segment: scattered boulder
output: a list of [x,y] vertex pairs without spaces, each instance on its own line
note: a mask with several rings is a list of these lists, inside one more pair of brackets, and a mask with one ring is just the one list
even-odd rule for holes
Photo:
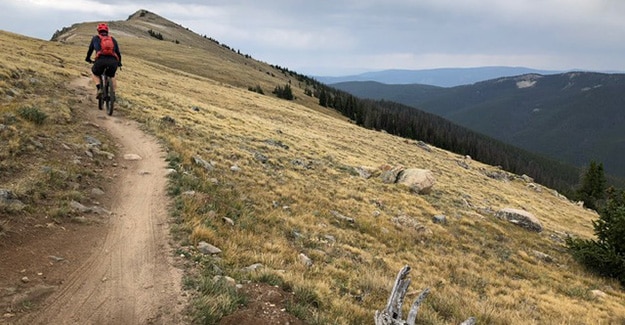
[[227,284],[233,287],[236,286],[236,280],[230,277],[221,275],[216,275],[213,277],[213,281],[216,283],[222,281],[223,281]]
[[0,204],[10,205],[14,205],[23,206],[24,204],[20,201],[18,200],[16,195],[11,191],[6,189],[0,189]]
[[222,217],[222,221],[226,224],[230,226],[234,226],[235,225],[234,221],[230,218],[226,217]]
[[488,177],[496,180],[503,181],[508,181],[510,180],[509,176],[506,172],[500,171],[489,171],[487,170],[483,173]]
[[553,257],[552,257],[549,255],[539,251],[535,250],[533,250],[533,254],[539,259],[547,263],[553,263],[554,261]]
[[345,216],[340,213],[336,211],[330,211],[331,214],[338,219],[345,221],[349,223],[355,223],[355,222],[354,218],[349,217]]
[[91,191],[91,195],[94,196],[101,196],[105,195],[105,193],[102,189],[98,188],[93,188]]
[[447,219],[446,216],[442,215],[437,215],[432,218],[432,221],[437,224],[445,224],[447,223]]
[[365,166],[361,166],[359,167],[355,167],[354,170],[359,176],[365,179],[369,179],[370,178],[376,173],[376,169],[372,167]]
[[102,142],[94,137],[90,136],[85,136],[85,141],[86,141],[88,145],[97,146],[101,146],[102,144]]
[[597,299],[602,299],[607,297],[607,294],[604,292],[600,290],[592,290],[591,293],[592,296]]
[[381,168],[382,170],[380,177],[381,178],[383,183],[390,184],[397,183],[399,176],[405,169],[405,167],[400,165],[401,166],[397,166],[388,168],[386,166]]
[[563,200],[568,201],[568,198],[565,196],[561,194],[557,191],[556,190],[552,190],[552,194],[559,199]]
[[98,215],[112,215],[113,213],[112,211],[105,209],[99,206],[94,206],[91,208],[91,212]]
[[433,234],[432,230],[431,230],[424,225],[419,222],[416,218],[406,215],[401,215],[392,218],[391,221],[397,228],[402,230],[407,229],[414,229],[419,234],[427,237]]
[[299,256],[300,261],[306,266],[309,267],[311,267],[313,263],[312,259],[305,255],[306,254],[300,253]]
[[197,248],[201,253],[209,255],[214,255],[219,254],[223,251],[217,247],[207,243],[205,241],[201,241],[198,245]]
[[292,163],[295,167],[302,168],[308,170],[314,169],[314,167],[313,162],[306,159],[300,158],[296,158],[291,161],[291,165]]
[[71,201],[70,203],[70,207],[75,210],[82,213],[88,213],[92,211],[92,209],[88,207],[87,207],[80,203],[75,201]]
[[531,231],[538,232],[542,232],[543,228],[539,220],[531,213],[523,210],[508,208],[504,208],[496,213],[495,215],[497,218],[504,219],[514,224],[524,228]]
[[419,194],[426,194],[430,192],[432,188],[435,184],[436,180],[432,171],[423,169],[404,169],[399,175],[397,179],[397,183],[405,185],[409,187],[412,192]]
[[255,152],[254,155],[254,159],[262,163],[263,164],[267,163],[269,160],[269,158],[265,155],[259,152]]
[[214,166],[213,164],[206,161],[200,157],[198,156],[194,156],[193,159],[194,163],[203,167],[208,171],[213,171],[215,167]]
[[264,142],[270,145],[274,146],[287,150],[289,150],[289,146],[285,144],[278,140],[270,139],[269,139]]
[[468,163],[466,162],[468,161],[462,160],[457,160],[456,163],[461,167],[468,170],[469,168],[470,170],[470,167]]
[[255,271],[264,267],[264,265],[260,263],[256,263],[244,268],[243,270],[249,272]]
[[115,156],[114,154],[100,149],[99,147],[92,147],[87,151],[91,152],[90,158],[91,157],[93,157],[95,155],[99,156],[103,156],[107,157],[110,161],[111,160],[116,157]]
[[416,146],[428,152],[432,152],[432,150],[425,142],[421,141],[417,141]]
[[31,138],[30,141],[32,145],[39,149],[43,149],[46,147],[41,142]]

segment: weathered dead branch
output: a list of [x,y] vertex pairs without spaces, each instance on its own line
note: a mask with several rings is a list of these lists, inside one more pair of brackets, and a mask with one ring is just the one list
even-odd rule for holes
[[[411,269],[407,264],[399,272],[385,308],[381,311],[376,311],[375,316],[375,325],[414,325],[416,320],[419,308],[421,304],[425,299],[429,293],[429,288],[426,288],[416,299],[412,305],[406,320],[402,320],[402,307],[406,293],[411,281],[409,275]],[[473,316],[460,324],[461,325],[473,325],[477,322]]]

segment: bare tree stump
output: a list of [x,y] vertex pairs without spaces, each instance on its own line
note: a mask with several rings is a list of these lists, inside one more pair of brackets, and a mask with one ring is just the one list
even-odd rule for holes
[[[406,293],[411,281],[409,275],[411,269],[407,264],[399,272],[385,308],[381,311],[375,311],[375,325],[414,325],[416,320],[418,311],[421,304],[425,299],[429,293],[429,288],[424,289],[413,303],[406,320],[402,320],[402,307]],[[475,317],[471,317],[459,325],[474,325],[476,321]]]

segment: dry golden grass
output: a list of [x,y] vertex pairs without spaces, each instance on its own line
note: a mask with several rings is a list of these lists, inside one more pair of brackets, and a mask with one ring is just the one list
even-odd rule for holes
[[[426,286],[433,290],[420,311],[419,324],[456,324],[472,315],[482,324],[619,324],[625,322],[625,295],[617,283],[590,275],[572,260],[562,243],[553,239],[567,233],[585,237],[593,236],[591,222],[597,215],[555,195],[552,190],[535,191],[518,178],[503,182],[486,177],[482,171],[497,169],[472,160],[467,170],[456,163],[464,157],[438,149],[427,152],[411,141],[380,132],[362,129],[330,111],[316,107],[314,99],[306,98],[296,79],[291,81],[300,100],[290,102],[248,91],[246,87],[260,84],[268,95],[274,87],[287,82],[287,77],[261,63],[241,63],[218,48],[183,48],[182,45],[122,35],[118,39],[124,51],[124,69],[119,75],[119,114],[142,122],[146,130],[157,135],[168,149],[172,163],[180,172],[176,183],[177,211],[192,244],[204,240],[224,250],[220,261],[210,261],[241,282],[251,276],[239,270],[254,263],[263,263],[265,273],[276,274],[291,288],[306,293],[321,306],[306,319],[311,323],[354,324],[372,323],[374,311],[384,307],[397,271],[404,265],[413,266],[410,301]],[[82,63],[87,45],[72,41],[64,44],[37,41],[0,32],[0,42],[17,45],[9,62],[3,46],[0,82],[9,82],[12,71],[32,69],[59,83],[78,78],[87,67]],[[438,180],[431,194],[418,196],[399,186],[359,177],[352,168],[362,166],[377,167],[386,164],[431,169]],[[490,212],[506,207],[527,209],[543,222],[544,232],[536,234],[499,220]],[[426,230],[396,226],[392,218],[400,217],[425,226]],[[212,162],[215,168],[210,172],[192,162],[194,156]],[[439,213],[448,216],[448,225],[433,224],[431,218]],[[555,261],[548,264],[535,256],[534,250],[549,254]],[[353,224],[332,216],[332,210],[356,220]],[[314,264],[308,268],[299,259],[300,252],[311,258]],[[50,53],[63,58],[63,69],[50,60]],[[598,289],[608,294],[606,298],[594,298],[589,291]],[[1,106],[2,113],[16,109],[14,103]],[[222,222],[222,216],[234,220],[234,227]],[[195,195],[179,194],[194,189]],[[261,155],[268,159],[264,163],[257,158]],[[164,122],[166,116],[176,123]]]
[[13,34],[1,32],[2,44],[12,44],[2,50],[0,62],[0,127],[0,188],[10,190],[28,206],[15,212],[13,208],[0,207],[0,216],[7,225],[21,231],[25,227],[21,222],[41,222],[45,217],[61,223],[72,215],[68,206],[71,201],[81,201],[85,197],[81,191],[90,185],[95,187],[103,176],[93,172],[93,165],[99,166],[106,163],[107,158],[101,157],[90,159],[84,156],[87,135],[94,136],[104,143],[103,149],[113,151],[106,134],[78,119],[75,109],[79,99],[67,86],[71,80],[79,76],[82,68],[75,59],[71,63],[65,60],[67,47],[62,44],[40,41]]

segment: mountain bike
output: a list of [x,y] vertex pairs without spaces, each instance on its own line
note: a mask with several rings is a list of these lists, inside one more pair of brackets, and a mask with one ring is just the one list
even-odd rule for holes
[[106,112],[109,116],[112,115],[114,109],[115,95],[111,78],[105,74],[108,68],[104,70],[103,75],[100,75],[100,81],[102,93],[98,99],[98,109],[102,110],[105,105],[106,107]]

